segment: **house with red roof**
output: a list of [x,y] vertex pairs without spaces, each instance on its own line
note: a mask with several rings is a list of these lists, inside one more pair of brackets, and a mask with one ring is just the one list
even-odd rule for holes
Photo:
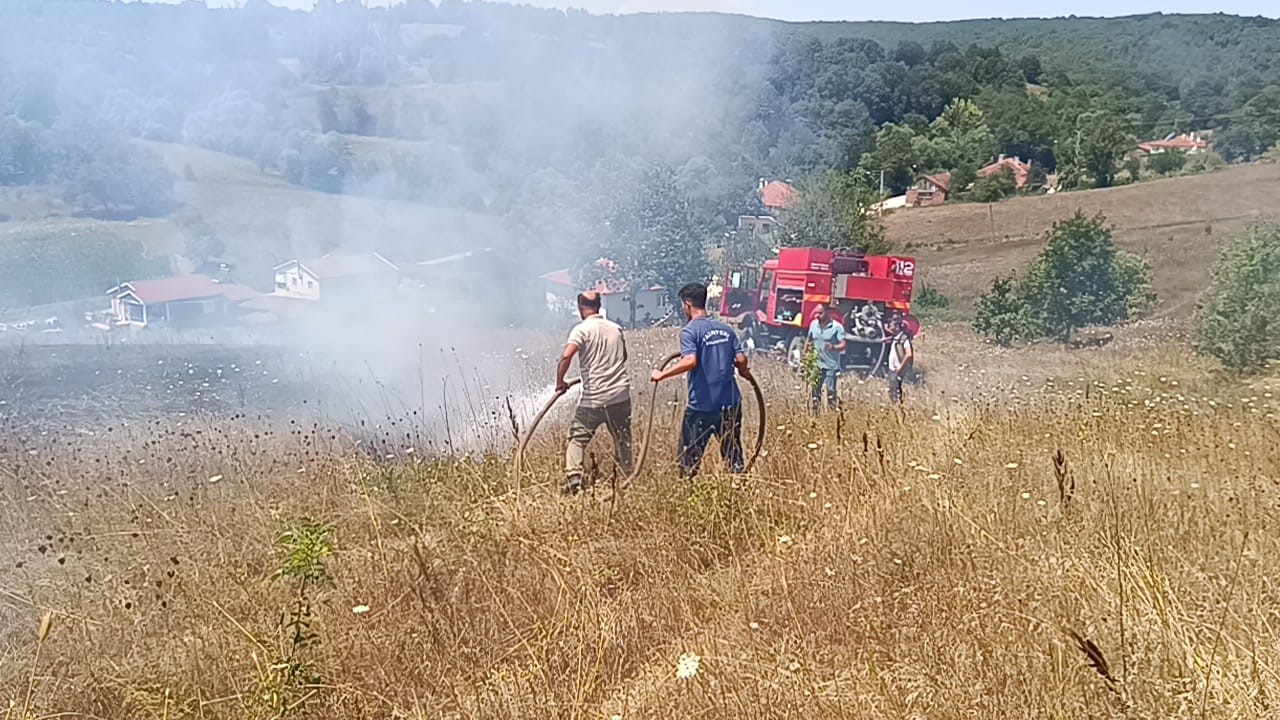
[[758,188],[758,193],[765,208],[771,211],[775,211],[791,209],[799,199],[800,195],[796,188],[787,182],[776,180],[767,182],[761,177]]
[[1019,190],[1024,190],[1030,185],[1032,168],[1029,161],[1024,162],[1018,157],[1007,157],[1001,153],[998,159],[977,171],[978,177],[984,177],[1007,170],[1013,174],[1015,181],[1015,187]]
[[951,191],[952,175],[949,171],[937,174],[921,176],[906,192],[906,206],[917,207],[939,205],[945,203]]
[[1205,152],[1208,147],[1208,142],[1197,131],[1192,133],[1170,134],[1162,139],[1145,142],[1138,145],[1139,151],[1148,155],[1155,155],[1170,151],[1180,151],[1190,154],[1197,154]]
[[669,294],[664,286],[656,286],[633,289],[629,283],[618,275],[616,264],[610,260],[602,258],[594,264],[600,269],[602,277],[586,287],[580,287],[573,279],[568,269],[556,270],[539,276],[544,281],[548,309],[557,314],[575,314],[577,306],[577,295],[583,291],[594,290],[602,296],[602,313],[605,317],[626,327],[638,327],[651,326],[672,312]]
[[236,314],[240,303],[258,296],[257,291],[232,283],[218,282],[204,275],[193,274],[167,278],[127,282],[107,291],[112,300],[112,313],[118,325],[141,327],[162,323],[175,327],[185,327],[223,323]]

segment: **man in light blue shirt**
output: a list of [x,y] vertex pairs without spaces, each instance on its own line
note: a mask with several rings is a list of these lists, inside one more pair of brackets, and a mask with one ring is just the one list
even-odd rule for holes
[[838,406],[838,397],[837,382],[841,367],[841,356],[847,346],[844,329],[841,324],[834,321],[829,306],[819,305],[813,313],[815,317],[809,328],[806,346],[806,355],[810,344],[816,348],[818,365],[822,372],[822,378],[812,389],[811,407],[814,413],[818,413],[823,403],[823,395],[826,394],[826,408],[833,409]]

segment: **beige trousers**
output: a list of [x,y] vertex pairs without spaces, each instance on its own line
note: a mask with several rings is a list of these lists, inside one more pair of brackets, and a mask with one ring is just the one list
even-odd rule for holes
[[566,478],[583,477],[586,448],[601,425],[606,426],[614,441],[616,462],[623,473],[629,476],[633,469],[632,449],[631,402],[627,399],[602,408],[577,407],[569,432],[565,463]]

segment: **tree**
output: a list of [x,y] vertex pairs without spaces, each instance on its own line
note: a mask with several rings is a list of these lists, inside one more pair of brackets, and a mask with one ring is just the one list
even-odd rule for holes
[[1148,161],[1148,167],[1154,172],[1160,175],[1172,175],[1181,172],[1185,166],[1188,158],[1184,152],[1177,150],[1172,150],[1156,154],[1151,156]]
[[1280,141],[1280,85],[1269,85],[1247,102],[1241,111],[1241,117],[1228,126],[1216,144],[1218,150],[1226,160],[1250,160],[1265,153]]
[[245,90],[236,90],[215,98],[206,109],[192,114],[184,123],[183,134],[186,142],[209,149],[249,158],[258,157],[264,138],[269,137],[274,131],[272,118],[265,105],[255,100]]
[[909,126],[903,125],[886,124],[876,134],[874,150],[863,156],[860,166],[862,170],[870,175],[878,175],[883,170],[886,190],[891,195],[901,194],[914,182],[916,170],[919,165],[915,142],[916,134]]
[[15,116],[0,116],[0,185],[28,185],[40,183],[45,180],[50,160],[48,143],[45,129],[36,123],[25,121]]
[[1017,189],[1014,173],[1009,168],[1003,168],[999,171],[989,174],[977,180],[968,199],[978,202],[996,202],[1015,194]]
[[58,154],[54,175],[62,184],[67,201],[99,207],[109,216],[160,215],[170,208],[173,179],[162,160],[151,152],[143,150],[101,126],[82,124],[57,128],[54,136]]
[[927,58],[927,54],[925,48],[918,42],[911,40],[904,40],[899,42],[892,54],[892,59],[909,67],[912,67],[923,64]]
[[1109,111],[1101,110],[1080,115],[1075,120],[1074,137],[1065,142],[1068,153],[1068,167],[1066,171],[1073,187],[1109,187],[1114,184],[1116,173],[1125,150],[1131,146],[1132,140],[1119,116]]
[[977,302],[975,319],[973,325],[975,332],[988,337],[1003,346],[1011,345],[1015,340],[1031,334],[1027,317],[1027,307],[1021,296],[1021,290],[1015,277],[995,279],[990,291],[982,295]]
[[222,257],[226,250],[226,244],[224,240],[210,224],[201,218],[197,218],[183,229],[185,252],[188,258],[200,265],[207,263],[212,259]]
[[1269,225],[1254,228],[1238,238],[1223,251],[1213,271],[1213,280],[1195,312],[1196,346],[1199,352],[1219,360],[1228,371],[1243,372],[1257,370],[1280,358],[1280,225]]
[[781,213],[782,233],[786,245],[828,248],[863,248],[872,253],[888,252],[890,246],[884,237],[882,227],[870,207],[880,199],[863,174],[829,171],[813,177],[801,184],[798,201],[792,207]]
[[624,281],[630,286],[661,286],[667,289],[673,301],[679,288],[690,282],[704,282],[711,273],[702,238],[688,198],[679,193],[676,171],[667,164],[653,163],[620,173],[607,198],[596,207],[605,221],[578,257],[576,276],[582,287],[606,277]]
[[1024,80],[1028,83],[1039,83],[1042,77],[1043,73],[1042,65],[1039,57],[1033,54],[1029,54],[1022,57],[1016,62]]
[[1066,343],[1076,329],[1092,325],[1109,325],[1126,321],[1155,302],[1155,295],[1151,289],[1149,265],[1140,258],[1117,250],[1111,233],[1101,216],[1090,218],[1078,211],[1071,219],[1054,224],[1046,248],[1021,277],[998,280],[979,302],[975,330],[1004,343],[1017,339],[1052,338]]
[[341,193],[352,170],[352,154],[346,140],[336,133],[317,134],[308,132],[300,132],[292,135],[288,143],[283,163],[285,177],[292,182],[325,192]]
[[965,165],[976,168],[982,166],[990,159],[995,147],[994,135],[986,124],[983,112],[974,102],[964,99],[957,99],[950,103],[930,125],[926,142],[919,144],[918,151],[925,166],[953,169]]

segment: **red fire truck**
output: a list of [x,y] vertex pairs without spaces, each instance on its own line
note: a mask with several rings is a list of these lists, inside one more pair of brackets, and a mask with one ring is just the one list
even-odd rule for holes
[[719,315],[739,327],[748,351],[776,350],[785,352],[789,363],[798,367],[814,309],[819,305],[829,305],[846,332],[849,344],[843,356],[844,367],[873,373],[884,363],[886,324],[895,313],[909,313],[916,267],[914,257],[868,255],[858,250],[833,250],[810,248],[782,248],[777,259],[769,260],[760,267],[733,266],[725,274]]

